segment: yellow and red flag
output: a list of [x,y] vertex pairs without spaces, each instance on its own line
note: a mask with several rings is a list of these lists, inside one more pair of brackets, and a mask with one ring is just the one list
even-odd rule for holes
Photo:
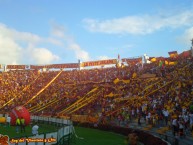
[[171,59],[172,58],[177,58],[178,56],[178,55],[177,51],[170,51],[172,52],[168,52],[168,53]]

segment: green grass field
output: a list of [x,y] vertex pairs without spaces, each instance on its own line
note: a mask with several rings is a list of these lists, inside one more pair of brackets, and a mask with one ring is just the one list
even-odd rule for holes
[[75,127],[76,134],[80,137],[84,138],[85,139],[80,139],[76,138],[75,141],[72,141],[72,145],[126,145],[125,138],[124,136],[117,134],[109,132],[99,130],[95,129],[85,128],[79,127]]
[[[125,141],[125,137],[121,135],[109,132],[102,131],[100,130],[87,128],[79,127],[75,127],[75,131],[78,137],[85,138],[83,139],[76,138],[75,135],[71,141],[71,145],[126,145]],[[26,132],[24,133],[16,133],[16,129],[15,126],[6,127],[1,125],[0,128],[0,134],[7,135],[11,138],[20,138],[24,136],[30,136],[32,135],[31,131],[31,127],[29,126],[26,127]],[[52,125],[43,124],[39,124],[40,128],[39,129],[39,134],[49,132],[54,132],[58,130],[59,129]]]
[[[21,133],[16,133],[16,127],[14,126],[7,127],[7,126],[1,124],[0,127],[0,134],[7,135],[10,137],[8,138],[15,138],[13,137],[19,138],[23,136],[32,136],[32,128],[31,126],[27,126],[25,129],[27,131],[24,133],[25,132]],[[38,124],[39,126],[39,134],[45,133],[48,132],[54,132],[58,130],[58,128],[54,126],[45,124]]]

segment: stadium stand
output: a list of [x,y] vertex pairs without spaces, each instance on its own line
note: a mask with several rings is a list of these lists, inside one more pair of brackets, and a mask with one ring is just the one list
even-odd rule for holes
[[176,118],[179,128],[177,137],[191,136],[193,121],[193,59],[190,55],[186,55],[186,57],[180,56],[181,57],[173,58],[165,58],[161,60],[152,61],[150,64],[143,64],[139,61],[133,65],[132,63],[128,63],[128,65],[123,65],[106,68],[95,68],[79,70],[79,67],[69,70],[59,69],[48,69],[44,72],[42,68],[34,69],[9,69],[8,71],[0,73],[0,113],[3,114],[9,113],[12,108],[19,105],[23,105],[30,110],[31,115],[46,116],[52,116],[63,118],[69,118],[76,122],[93,123],[93,125],[105,124],[114,126],[129,127],[137,126],[146,131],[153,130],[161,134],[170,132],[172,135],[174,122]]

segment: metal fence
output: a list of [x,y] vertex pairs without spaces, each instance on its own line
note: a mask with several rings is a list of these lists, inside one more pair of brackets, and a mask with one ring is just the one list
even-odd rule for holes
[[[31,116],[31,122],[45,123],[59,127],[58,131],[54,132],[45,133],[36,135],[37,136],[28,136],[12,138],[9,141],[10,145],[69,145],[72,137],[73,136],[74,128],[71,121],[59,118],[48,117],[38,116]],[[0,115],[1,117],[1,113]]]

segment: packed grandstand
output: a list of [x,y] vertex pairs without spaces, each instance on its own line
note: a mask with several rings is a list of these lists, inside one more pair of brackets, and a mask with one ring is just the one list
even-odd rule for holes
[[[174,119],[176,119],[183,124],[184,131],[190,129],[193,124],[193,60],[191,51],[187,51],[179,54],[175,51],[169,53],[170,57],[149,57],[148,62],[141,57],[135,58],[126,58],[120,59],[120,55],[117,59],[108,60],[66,64],[38,65],[9,65],[3,66],[3,70],[0,74],[0,114],[7,114],[16,106],[25,106],[32,115],[45,116],[51,116],[63,118],[69,118],[74,121],[79,122],[88,122],[95,125],[100,124],[107,124],[117,126],[122,126],[129,127],[131,120],[137,120],[140,126],[141,120],[145,120],[147,125],[158,126],[163,123],[167,126],[171,127]],[[101,66],[110,65],[114,67],[106,67],[94,68],[99,65]],[[80,69],[82,68],[89,68],[87,69]]]

